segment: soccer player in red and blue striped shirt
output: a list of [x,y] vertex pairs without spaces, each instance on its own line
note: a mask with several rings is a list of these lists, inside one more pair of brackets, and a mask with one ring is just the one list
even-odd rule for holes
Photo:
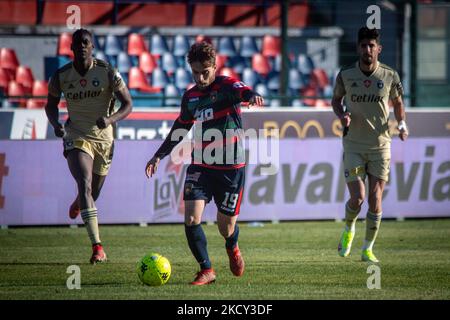
[[[263,106],[264,102],[262,97],[240,81],[226,76],[216,76],[215,51],[212,45],[206,42],[193,44],[188,54],[188,59],[196,85],[185,92],[182,98],[180,115],[174,123],[168,136],[159,149],[146,165],[146,176],[151,177],[156,171],[160,160],[169,154],[181,139],[175,137],[184,137],[194,124],[194,132],[195,140],[191,163],[187,170],[184,188],[185,214],[185,232],[190,249],[200,266],[200,270],[191,285],[202,285],[214,282],[216,277],[208,255],[206,238],[201,226],[201,218],[206,204],[213,198],[218,209],[217,220],[219,231],[225,239],[225,246],[229,257],[230,269],[235,276],[242,276],[245,265],[238,244],[239,229],[236,223],[243,194],[245,178],[245,157],[241,139],[242,135],[241,102],[248,102],[248,106]],[[184,130],[182,134],[174,133],[178,130]],[[200,134],[202,139],[199,144],[197,139]]]

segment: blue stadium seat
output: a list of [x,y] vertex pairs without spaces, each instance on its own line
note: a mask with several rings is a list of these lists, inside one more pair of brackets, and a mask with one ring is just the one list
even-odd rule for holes
[[164,70],[159,67],[158,67],[154,69],[151,75],[151,85],[154,87],[164,88],[170,82],[168,77]]
[[178,66],[175,57],[169,52],[165,52],[167,53],[162,54],[161,61],[161,68],[169,74],[173,74],[176,70]]
[[294,99],[292,102],[292,106],[295,107],[304,107],[304,105],[301,99]]
[[92,38],[92,42],[94,46],[94,50],[93,51],[94,53],[98,51],[102,51],[102,48],[99,42],[99,38],[97,36],[93,35]]
[[190,47],[188,37],[184,35],[178,35],[174,38],[173,51],[173,55],[177,57],[184,57],[188,52]]
[[179,69],[178,67],[175,73],[175,84],[177,88],[181,90],[185,90],[189,84],[193,82],[191,74],[185,69],[180,67]]
[[249,67],[244,57],[239,56],[235,56],[228,59],[226,64],[227,66],[232,68],[236,73],[242,74],[243,70],[247,67]]
[[94,55],[95,58],[101,60],[108,62],[108,58],[103,51],[97,51]]
[[269,103],[270,107],[280,107],[281,105],[281,100],[279,99],[271,99],[270,104]]
[[252,88],[256,88],[255,87],[260,81],[259,75],[252,69],[250,68],[245,68],[242,73],[242,80],[244,83]]
[[255,53],[259,52],[258,48],[257,47],[255,39],[251,36],[243,36],[241,41],[240,52],[240,56],[248,58],[251,58]]
[[266,80],[266,84],[269,90],[279,90],[280,86],[280,73],[276,71],[273,71],[269,73]]
[[233,57],[237,55],[234,43],[232,38],[228,36],[224,36],[219,39],[218,52],[218,53],[229,57]]
[[107,35],[105,40],[104,53],[108,56],[116,56],[123,50],[122,46],[118,37],[114,35]]
[[265,103],[267,106],[270,102],[270,99],[268,98],[272,95],[271,94],[269,90],[265,84],[261,83],[260,83],[256,85],[255,90],[258,93],[265,99]]
[[167,106],[179,106],[180,104],[180,92],[177,87],[173,84],[168,84],[164,89],[164,94],[165,100],[164,105]]
[[133,66],[131,60],[129,56],[126,52],[120,52],[117,58],[117,68],[120,73],[128,73],[130,68]]
[[307,75],[309,75],[312,71],[314,68],[314,63],[312,59],[308,56],[304,54],[299,54],[297,61],[297,66],[299,71],[304,74]]
[[290,68],[289,71],[289,78],[288,85],[290,89],[294,90],[298,90],[304,87],[305,85],[301,74],[298,70],[294,68]]
[[161,55],[167,52],[169,52],[166,40],[165,39],[162,35],[158,34],[152,34],[150,40],[150,52],[153,54],[157,55]]

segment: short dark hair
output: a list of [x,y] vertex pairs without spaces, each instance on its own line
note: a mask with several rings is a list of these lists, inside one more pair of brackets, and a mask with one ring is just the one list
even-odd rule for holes
[[379,30],[375,28],[371,29],[370,29],[366,27],[363,27],[359,29],[358,36],[358,44],[362,42],[361,41],[365,39],[374,40],[379,44],[380,42],[380,34]]
[[188,54],[188,61],[190,65],[194,62],[199,62],[203,65],[211,66],[215,65],[216,53],[216,52],[212,44],[202,41],[203,42],[194,43],[191,47]]
[[73,34],[72,37],[72,41],[74,41],[74,39],[78,37],[82,37],[85,33],[86,34],[92,39],[92,33],[86,29],[80,28],[81,29],[77,29]]

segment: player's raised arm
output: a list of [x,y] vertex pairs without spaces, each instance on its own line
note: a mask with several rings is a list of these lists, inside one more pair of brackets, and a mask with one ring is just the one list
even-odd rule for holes
[[61,93],[59,83],[58,74],[56,73],[51,79],[48,86],[48,90],[47,103],[45,107],[45,111],[48,119],[54,130],[55,135],[60,138],[64,136],[64,129],[62,125],[59,121],[59,114],[58,105],[60,101]]
[[178,143],[182,141],[189,131],[194,124],[194,120],[191,114],[187,110],[186,100],[183,96],[181,110],[179,117],[174,122],[170,131],[168,135],[163,143],[151,159],[147,163],[145,170],[145,173],[148,178],[152,177],[156,172],[160,161],[166,156],[170,154],[173,149]]

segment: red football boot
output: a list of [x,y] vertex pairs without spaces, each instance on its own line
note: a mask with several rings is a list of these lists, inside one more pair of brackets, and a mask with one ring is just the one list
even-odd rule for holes
[[216,278],[216,275],[213,269],[211,268],[209,269],[204,269],[198,272],[195,279],[189,284],[198,286],[203,285],[210,284],[214,282]]
[[93,252],[92,256],[90,260],[90,263],[93,264],[104,262],[108,261],[107,260],[107,257],[101,244],[97,244],[92,246]]
[[229,257],[229,259],[230,269],[234,276],[241,277],[244,272],[245,264],[244,259],[243,259],[239,248],[237,244],[233,249],[227,249],[227,253]]

